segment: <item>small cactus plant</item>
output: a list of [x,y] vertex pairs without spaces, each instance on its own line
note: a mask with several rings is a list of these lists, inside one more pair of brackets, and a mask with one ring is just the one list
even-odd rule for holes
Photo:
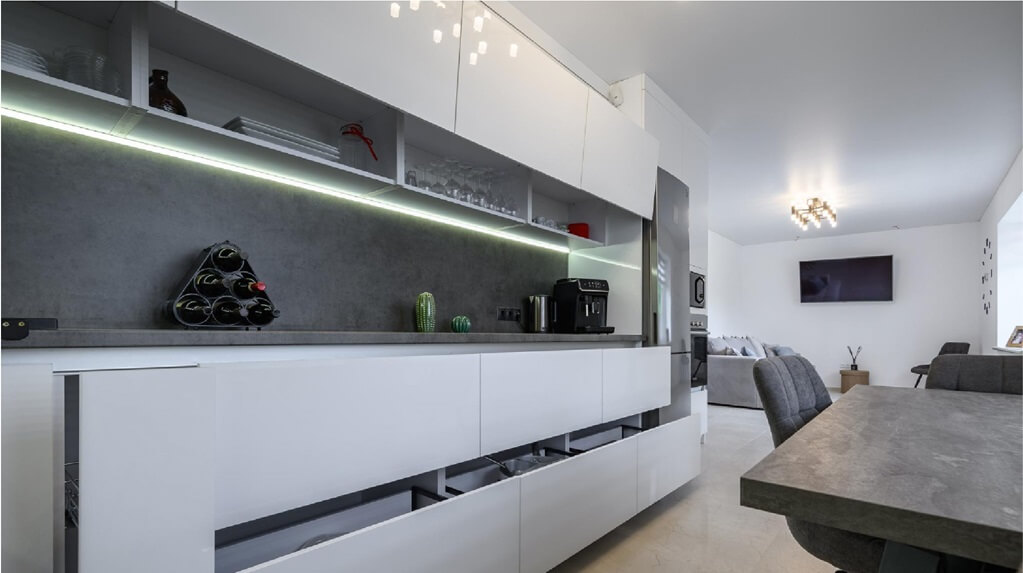
[[460,333],[468,333],[471,327],[471,322],[468,317],[463,315],[459,315],[454,317],[451,322],[451,327],[453,332]]
[[436,305],[435,300],[432,294],[428,292],[423,292],[418,295],[415,308],[416,322],[416,330],[419,332],[434,332],[436,319]]

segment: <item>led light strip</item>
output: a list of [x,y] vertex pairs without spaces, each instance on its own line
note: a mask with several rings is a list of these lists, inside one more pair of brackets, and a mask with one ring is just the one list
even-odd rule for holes
[[597,262],[620,267],[636,271],[641,271],[642,269],[638,266],[627,263],[615,261],[605,258],[583,253],[576,251],[571,253],[573,255]]
[[198,155],[102,132],[76,125],[53,120],[21,112],[0,106],[0,116],[7,117],[79,135],[182,160],[278,183],[409,216],[471,231],[490,236],[561,253],[570,253],[570,248],[469,223],[456,219],[390,203],[346,191],[326,187]]

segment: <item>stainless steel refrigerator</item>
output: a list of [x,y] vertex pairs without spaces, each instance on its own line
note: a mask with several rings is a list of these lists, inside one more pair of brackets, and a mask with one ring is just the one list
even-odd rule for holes
[[689,276],[689,189],[681,181],[662,169],[658,169],[654,216],[653,220],[644,222],[644,330],[647,346],[671,346],[671,404],[659,410],[659,421],[663,423],[688,416],[691,412]]

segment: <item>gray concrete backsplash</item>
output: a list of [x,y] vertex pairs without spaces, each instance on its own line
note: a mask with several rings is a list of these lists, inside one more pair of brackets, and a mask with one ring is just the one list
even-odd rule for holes
[[297,330],[414,330],[413,308],[417,293],[430,290],[437,299],[439,331],[448,331],[451,316],[469,315],[475,332],[519,332],[517,324],[496,321],[497,306],[518,306],[529,294],[550,293],[552,283],[566,274],[568,256],[212,168],[5,118],[2,122],[2,284],[2,312],[4,317],[56,317],[64,328],[175,328],[160,312],[203,248],[222,240],[233,240],[249,254],[249,261],[282,314],[269,328]]

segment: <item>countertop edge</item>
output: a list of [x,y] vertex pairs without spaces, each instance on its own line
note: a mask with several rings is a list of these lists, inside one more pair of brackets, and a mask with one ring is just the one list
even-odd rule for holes
[[534,343],[617,344],[640,343],[646,339],[643,335],[620,334],[438,333],[353,331],[209,331],[166,329],[66,329],[49,331],[35,331],[23,340],[3,340],[0,346],[3,350],[47,348],[167,347],[172,346],[251,346],[396,344],[501,344]]
[[[865,501],[841,497],[826,493],[809,491],[749,476],[755,467],[740,477],[740,505],[759,510],[872,536],[882,535],[886,539],[939,551],[950,551],[963,556],[1006,566],[1020,562],[1023,533],[985,524],[964,521],[959,519],[923,513],[905,508],[891,507]],[[947,526],[953,523],[961,524],[950,534]],[[971,536],[960,535],[965,528],[971,531]],[[859,525],[866,521],[870,521],[868,528]]]

